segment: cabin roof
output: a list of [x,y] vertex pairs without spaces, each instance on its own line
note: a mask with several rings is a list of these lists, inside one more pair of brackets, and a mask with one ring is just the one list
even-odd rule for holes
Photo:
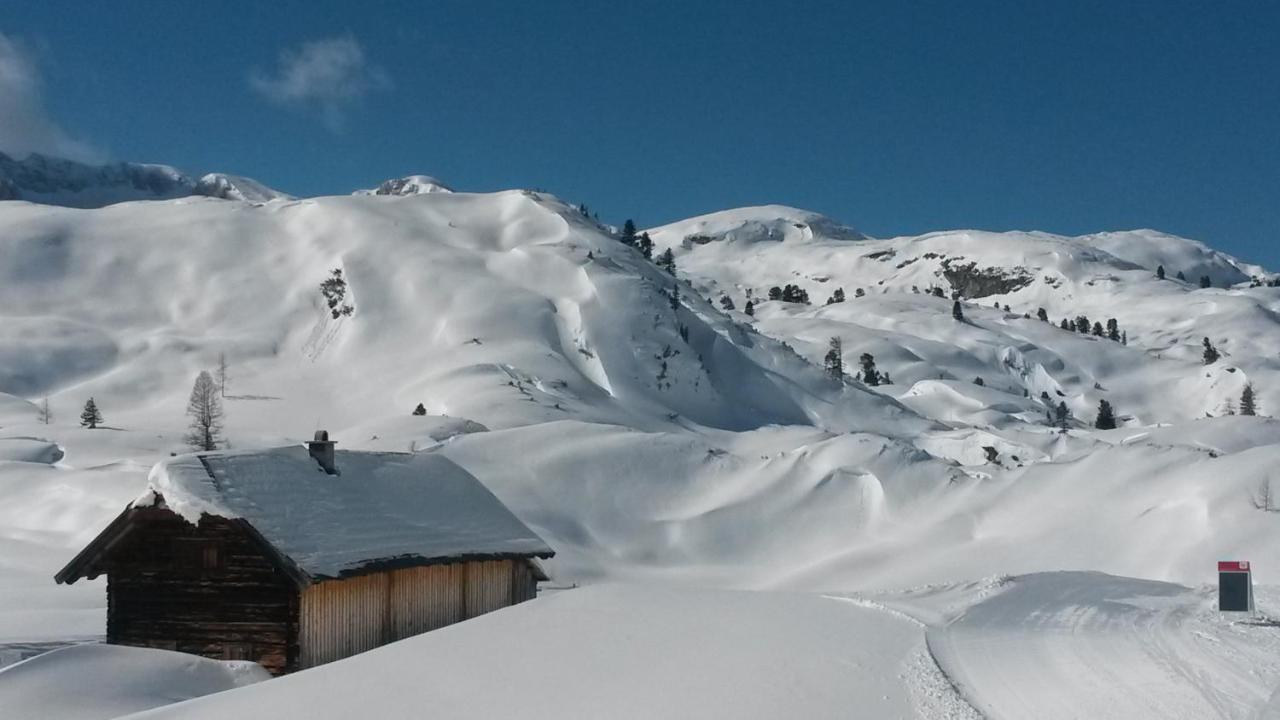
[[203,514],[240,521],[287,565],[297,569],[301,583],[389,568],[480,559],[551,557],[555,553],[475,477],[438,454],[336,451],[337,474],[327,474],[303,445],[256,451],[203,453],[173,457],[157,464],[150,473],[147,490],[56,578],[63,583],[94,574],[94,543],[107,548],[133,511],[162,506],[195,524]]

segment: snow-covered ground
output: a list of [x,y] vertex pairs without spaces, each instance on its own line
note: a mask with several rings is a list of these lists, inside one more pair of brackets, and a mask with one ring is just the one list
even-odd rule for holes
[[[227,357],[226,438],[236,450],[289,445],[324,427],[343,449],[441,453],[479,479],[558,553],[548,565],[556,587],[581,586],[330,666],[171,708],[175,716],[283,714],[338,718],[374,700],[461,717],[517,709],[548,716],[1221,717],[1259,717],[1280,682],[1268,659],[1277,628],[1216,617],[1208,584],[1217,559],[1251,559],[1263,584],[1280,561],[1273,468],[1280,467],[1280,421],[1229,414],[1251,382],[1264,416],[1280,406],[1280,288],[1264,286],[1272,274],[1195,242],[1147,230],[1070,238],[1037,233],[952,232],[877,241],[818,214],[777,206],[733,210],[650,230],[658,251],[672,249],[681,283],[556,197],[527,191],[463,194],[426,175],[387,182],[385,193],[295,200],[233,175],[213,178],[228,200],[196,196],[78,209],[0,201],[0,647],[100,638],[105,600],[101,581],[55,587],[51,575],[146,486],[151,465],[183,450],[184,408],[194,375]],[[821,363],[834,336],[851,376],[867,352],[893,383],[875,386],[827,377]],[[1117,321],[1128,343],[1060,329],[1059,320]],[[331,313],[318,287],[338,269],[351,313]],[[24,664],[0,672],[0,699],[38,697],[11,678]],[[813,305],[767,300],[769,287],[799,284]],[[90,396],[104,412],[104,428],[79,428],[79,410]],[[1100,399],[1115,405],[1120,428],[1091,427]],[[43,677],[75,672],[63,653],[34,666]],[[1062,401],[1073,414],[1065,434],[1044,419]],[[953,320],[950,291],[962,290],[964,321]],[[1208,366],[1200,356],[1207,336],[1223,356]],[[1270,588],[1259,595],[1264,612],[1280,599]],[[840,287],[846,301],[823,304]]]

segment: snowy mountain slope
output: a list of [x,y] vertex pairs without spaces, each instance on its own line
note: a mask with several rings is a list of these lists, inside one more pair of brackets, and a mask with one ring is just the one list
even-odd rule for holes
[[[828,337],[845,338],[845,362],[855,366],[862,352],[871,352],[896,382],[908,384],[924,378],[974,380],[1006,377],[1012,371],[1038,373],[1037,365],[1054,377],[1003,385],[1015,394],[1049,392],[1055,402],[1064,397],[1079,417],[1105,396],[1123,413],[1132,413],[1139,422],[1170,421],[1226,412],[1226,400],[1238,398],[1245,383],[1254,382],[1269,408],[1280,402],[1280,359],[1273,350],[1280,300],[1280,288],[1243,286],[1248,277],[1270,278],[1265,271],[1189,240],[1144,230],[1071,238],[1039,233],[948,232],[850,244],[841,236],[815,238],[789,243],[708,242],[701,244],[684,240],[698,219],[649,230],[659,249],[672,248],[679,268],[700,291],[717,299],[727,295],[739,310],[754,297],[759,327],[767,334],[796,344],[809,359],[821,359]],[[1113,317],[1128,339],[1129,353],[1099,340],[1034,325],[1038,309],[1044,308],[1052,324],[1082,316],[1103,325]],[[793,283],[809,292],[813,306],[767,302],[768,288]],[[970,323],[958,328],[950,319],[950,297],[955,292],[965,300]],[[731,212],[738,222],[768,222],[775,208],[749,208]],[[1201,341],[1207,336],[1223,354],[1223,360],[1207,369],[1201,365]],[[1238,287],[1201,289],[1194,282],[1203,274],[1218,286],[1230,282]],[[846,304],[822,306],[838,287],[846,293]],[[927,297],[930,288],[940,288],[947,301]],[[1010,307],[1010,313],[980,310],[993,304]],[[1159,263],[1167,269],[1167,280],[1154,277]],[[1193,283],[1177,281],[1175,273],[1184,270]],[[1055,395],[1064,383],[1075,386],[1063,396]]]
[[355,191],[353,195],[382,195],[403,196],[434,193],[449,193],[453,192],[452,188],[436,178],[424,175],[411,175],[400,178],[388,179],[375,188]]
[[192,190],[192,194],[222,199],[258,203],[268,202],[275,199],[294,200],[293,196],[273,189],[255,180],[239,176],[220,173],[211,173],[203,176],[198,180]]
[[78,208],[98,208],[118,203],[143,200],[165,200],[195,195],[258,202],[291,197],[248,178],[215,173],[206,175],[196,181],[174,168],[166,165],[131,163],[125,162],[96,166],[33,153],[20,161],[0,152],[0,200],[24,200],[29,202]]
[[[730,211],[651,231],[660,248],[674,248],[681,284],[555,197],[525,190],[228,202],[197,196],[79,211],[24,202],[0,205],[0,642],[91,637],[102,632],[102,584],[52,585],[50,575],[145,486],[148,468],[183,447],[183,409],[195,374],[228,358],[227,435],[235,449],[285,445],[327,428],[344,448],[441,453],[479,478],[558,552],[548,566],[558,584],[628,581],[670,595],[654,622],[663,626],[683,608],[736,607],[732,594],[707,599],[689,587],[756,589],[725,621],[754,625],[776,621],[805,637],[795,652],[850,662],[821,648],[828,623],[853,623],[861,634],[886,631],[900,677],[933,677],[923,697],[946,697],[947,681],[919,649],[931,619],[911,608],[846,618],[811,594],[883,591],[1061,569],[1102,571],[1200,585],[1219,557],[1244,557],[1263,568],[1280,564],[1270,469],[1280,458],[1280,423],[1265,417],[1222,416],[1252,381],[1265,415],[1280,404],[1276,287],[1197,288],[1198,272],[1227,282],[1263,272],[1193,242],[1145,231],[1083,238],[965,231],[876,241],[811,213],[773,206]],[[867,352],[893,383],[876,386],[830,378],[820,369],[832,336],[841,337],[847,371]],[[1115,316],[1129,343],[1062,330],[1056,321],[1082,314],[1102,322]],[[573,613],[639,612],[616,594],[590,590]],[[913,687],[876,675],[902,713],[921,713]],[[814,305],[762,300],[770,286],[792,283],[808,289]],[[772,664],[740,669],[762,690],[760,708],[787,692],[762,681]],[[1122,427],[1101,432],[1091,426],[1099,399],[1114,403]],[[381,656],[432,663],[454,651],[426,645]],[[104,411],[106,428],[80,429],[79,410],[90,395]],[[962,323],[929,287],[966,290]],[[1044,411],[1062,401],[1073,413],[1067,434],[1047,425]],[[824,686],[836,676],[825,677],[813,715],[851,699]],[[337,269],[346,289],[331,309],[319,287]],[[1204,366],[1199,341],[1208,334],[1224,357]],[[291,690],[254,696],[254,703],[297,702]],[[458,643],[482,647],[489,631],[469,629]],[[381,660],[340,672],[385,676]],[[793,608],[814,615],[814,625],[785,625]],[[690,690],[678,707],[706,708],[704,695]],[[269,685],[313,693],[309,682],[286,679]],[[1157,280],[1149,263],[1164,264],[1171,279]],[[822,305],[837,286],[847,301]],[[982,683],[1005,682],[981,667]],[[755,315],[741,312],[750,289]],[[719,636],[709,647],[735,651]],[[54,418],[41,422],[46,396]],[[1173,279],[1184,266],[1192,284]]]

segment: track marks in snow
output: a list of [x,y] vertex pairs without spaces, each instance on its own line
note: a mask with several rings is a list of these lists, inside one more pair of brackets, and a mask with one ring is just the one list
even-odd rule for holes
[[962,696],[951,679],[944,673],[931,652],[924,632],[926,624],[908,613],[865,598],[826,595],[827,599],[848,603],[867,609],[879,611],[914,624],[922,630],[921,641],[904,662],[899,675],[905,686],[917,717],[929,720],[983,720],[983,716]]
[[1280,629],[1225,621],[1211,608],[1212,593],[1167,583],[1115,577],[1099,573],[1063,572],[1025,576],[1016,580],[1007,590],[969,609],[952,622],[928,629],[929,645],[940,667],[974,706],[992,720],[1007,718],[1249,718],[1265,706],[1280,678]]

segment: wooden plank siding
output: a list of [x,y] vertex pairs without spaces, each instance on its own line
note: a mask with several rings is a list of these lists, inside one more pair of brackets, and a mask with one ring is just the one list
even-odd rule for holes
[[317,583],[302,592],[300,614],[300,668],[307,668],[333,661],[401,639],[442,627],[532,598],[536,595],[536,580],[528,562],[523,560],[494,560],[403,568],[379,573]]
[[108,588],[107,641],[111,643],[171,649],[217,659],[247,659],[257,661],[274,674],[285,672],[297,663],[297,591],[238,525],[221,518],[207,516],[195,527],[169,511],[149,513],[111,551],[107,562]]

